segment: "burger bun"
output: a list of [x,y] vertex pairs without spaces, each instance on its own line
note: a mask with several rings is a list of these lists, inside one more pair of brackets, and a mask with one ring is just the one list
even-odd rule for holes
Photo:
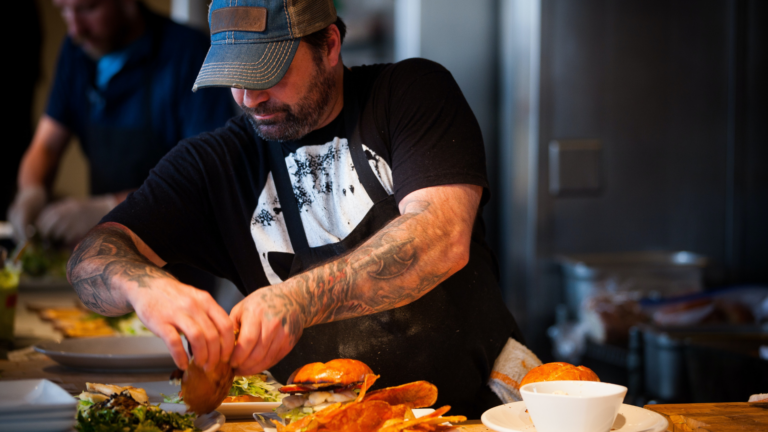
[[590,369],[584,366],[575,366],[568,363],[560,362],[555,362],[542,365],[532,369],[527,373],[521,382],[521,386],[531,383],[547,381],[600,381],[597,375]]
[[366,375],[374,373],[365,363],[352,359],[336,359],[325,363],[317,362],[308,364],[296,370],[288,379],[286,384],[289,386],[294,385],[311,387],[338,386],[347,386],[363,382]]

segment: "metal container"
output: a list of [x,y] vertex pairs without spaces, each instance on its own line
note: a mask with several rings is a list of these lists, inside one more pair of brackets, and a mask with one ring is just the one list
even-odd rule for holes
[[707,258],[691,252],[679,251],[677,252],[628,252],[572,255],[561,255],[556,258],[563,270],[566,299],[569,310],[574,316],[578,316],[583,301],[596,293],[605,292],[634,291],[647,298],[661,298],[676,295],[701,291],[702,287],[703,271],[707,264]]
[[643,356],[644,392],[646,397],[662,403],[677,403],[746,401],[751,392],[757,393],[768,384],[768,361],[760,359],[758,353],[759,347],[768,343],[768,332],[757,326],[719,326],[675,327],[639,326],[643,336]]

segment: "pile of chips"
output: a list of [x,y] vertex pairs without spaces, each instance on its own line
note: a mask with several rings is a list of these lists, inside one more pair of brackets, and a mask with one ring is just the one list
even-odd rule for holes
[[277,432],[324,432],[328,431],[349,432],[407,432],[411,431],[426,432],[446,431],[454,427],[448,422],[462,422],[467,419],[463,416],[442,417],[451,407],[446,405],[425,416],[416,419],[411,409],[433,406],[437,398],[437,388],[432,384],[425,381],[419,381],[399,386],[382,389],[367,393],[379,375],[367,375],[356,400],[345,404],[337,403],[286,426],[276,422]]

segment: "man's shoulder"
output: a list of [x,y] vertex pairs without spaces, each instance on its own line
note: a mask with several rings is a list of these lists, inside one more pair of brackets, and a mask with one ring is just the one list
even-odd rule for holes
[[368,66],[361,66],[352,68],[355,78],[360,84],[359,88],[370,88],[374,94],[385,95],[401,94],[401,92],[408,93],[408,89],[414,86],[421,86],[428,82],[430,87],[440,88],[455,81],[449,71],[443,66],[433,61],[421,58],[410,58],[398,62],[386,64],[379,64]]
[[350,69],[356,77],[362,81],[373,81],[381,77],[388,77],[397,76],[410,77],[419,76],[436,72],[448,73],[447,69],[438,63],[424,58],[409,58],[398,62],[357,66],[351,67]]

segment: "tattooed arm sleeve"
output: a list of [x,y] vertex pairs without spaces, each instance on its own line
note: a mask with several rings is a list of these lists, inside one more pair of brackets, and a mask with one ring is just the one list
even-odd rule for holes
[[146,288],[153,279],[174,277],[159,267],[166,264],[151,249],[126,227],[115,223],[107,223],[95,227],[76,248],[67,265],[67,276],[81,300],[92,311],[108,316],[119,316],[134,310],[125,297],[123,288],[130,285]]
[[[289,279],[284,283],[265,290],[260,290],[262,302],[276,315],[288,309],[301,310],[300,316],[292,316],[289,320],[300,319],[304,327],[378,312],[406,305],[418,299],[444,280],[465,266],[469,258],[469,247],[473,223],[478,210],[482,190],[479,186],[465,185],[449,185],[418,190],[405,197],[400,204],[401,216],[392,221],[355,250],[342,257]],[[291,332],[299,327],[287,323],[283,325]]]

